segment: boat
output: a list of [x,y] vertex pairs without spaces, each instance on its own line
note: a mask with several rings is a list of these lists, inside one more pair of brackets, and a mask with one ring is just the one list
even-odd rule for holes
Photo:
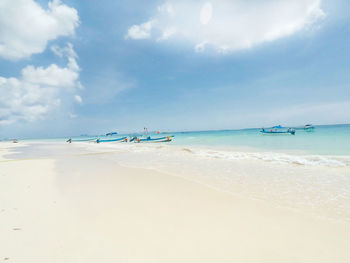
[[107,135],[105,136],[111,136],[119,134],[116,132],[110,132],[105,134]]
[[69,138],[66,142],[70,143],[75,142],[83,142],[94,141],[97,139],[95,138],[80,139],[73,139]]
[[287,131],[277,131],[271,130],[265,131],[267,130],[261,130],[260,132],[264,134],[288,134],[295,135],[295,130]]
[[283,129],[284,127],[280,125],[276,125],[278,126],[274,126],[271,128],[276,129]]
[[270,128],[267,129],[267,131],[264,127],[260,132],[263,134],[275,134],[284,135],[282,134],[291,135],[295,135],[295,129],[289,128],[288,127],[286,131],[281,125],[277,125],[279,126],[274,126]]
[[[141,143],[150,143],[167,142],[171,142],[174,137],[175,136],[170,136],[155,138],[151,138],[149,135],[149,133],[148,128],[144,127],[144,131],[143,138],[140,138],[136,136],[134,136],[129,140],[130,142]],[[157,132],[157,134],[160,134],[160,132]]]
[[122,142],[126,142],[128,141],[127,137],[121,137],[123,138],[111,139],[99,139],[99,137],[96,141],[97,143],[106,142],[119,142],[117,141]]
[[149,143],[166,142],[171,142],[174,137],[175,136],[171,136],[156,138],[151,138],[149,135],[148,137],[143,139],[141,138],[134,138],[131,140],[129,141],[133,141],[137,143]]
[[311,124],[307,124],[304,126],[304,130],[307,131],[313,131],[315,127]]
[[294,130],[299,130],[309,132],[314,131],[315,127],[311,124],[307,124],[303,126],[301,126],[293,127]]
[[138,138],[137,136],[132,136],[129,138],[129,142],[136,142]]

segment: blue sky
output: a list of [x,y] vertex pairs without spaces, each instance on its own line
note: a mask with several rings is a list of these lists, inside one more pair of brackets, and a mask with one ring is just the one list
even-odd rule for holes
[[350,123],[350,27],[349,2],[344,0],[248,1],[239,0],[201,1],[135,1],[77,1],[69,0],[55,1],[13,0],[0,3],[0,99],[0,137],[53,137],[87,133],[92,134],[115,130],[122,132],[142,130],[144,126],[157,130],[192,130],[227,129],[268,126],[276,124],[297,125],[311,122],[315,124]]

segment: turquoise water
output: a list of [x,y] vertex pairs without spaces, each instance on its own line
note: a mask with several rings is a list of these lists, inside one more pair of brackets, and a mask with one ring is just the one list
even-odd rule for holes
[[[333,125],[315,126],[314,131],[310,132],[302,130],[297,130],[295,135],[277,135],[261,134],[259,129],[226,130],[210,131],[184,132],[178,132],[163,134],[150,134],[151,137],[162,137],[170,135],[175,135],[175,140],[169,144],[187,147],[194,146],[205,146],[225,148],[232,148],[236,150],[268,151],[277,152],[308,154],[329,155],[346,155],[350,156],[350,124],[346,125]],[[57,138],[55,139],[40,139],[40,141],[65,141],[69,138]],[[117,138],[127,136],[129,134],[120,134],[109,138]],[[82,139],[87,137],[74,137],[77,139]]]
[[244,148],[251,148],[260,150],[288,152],[292,151],[310,154],[333,155],[350,155],[350,125],[329,125],[325,126],[316,126],[313,132],[307,132],[303,130],[297,130],[295,135],[271,135],[261,134],[259,129],[227,130],[221,131],[207,131],[175,133],[174,132],[175,138],[174,144],[188,146],[196,145],[197,146],[218,146]]

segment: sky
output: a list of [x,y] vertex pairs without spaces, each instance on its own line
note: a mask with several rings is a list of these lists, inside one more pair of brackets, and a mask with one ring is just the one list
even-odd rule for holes
[[127,0],[112,1],[74,0],[1,0],[0,8],[0,138],[20,137],[24,138],[69,136],[83,134],[99,134],[111,131],[126,132],[142,131],[145,126],[151,130],[172,131],[231,129],[270,126],[278,124],[287,125],[350,123],[350,2],[346,0],[251,0],[151,0],[147,1]]

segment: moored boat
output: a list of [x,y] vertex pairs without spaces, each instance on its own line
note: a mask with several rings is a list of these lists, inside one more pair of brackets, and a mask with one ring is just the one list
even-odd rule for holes
[[304,126],[304,130],[307,131],[313,131],[315,127],[311,124],[307,124]]
[[126,142],[128,141],[127,137],[121,137],[123,138],[111,139],[102,139],[98,138],[96,141],[97,143],[106,142]]
[[267,129],[263,128],[262,129],[260,132],[263,134],[268,134],[285,135],[283,134],[290,135],[295,135],[295,129],[289,128],[285,128],[280,125],[276,126],[274,126],[270,128]]
[[149,136],[146,138],[137,138],[131,141],[133,141],[137,143],[149,143],[166,142],[171,142],[173,140],[174,136],[170,136],[157,138],[152,138]]
[[83,142],[94,141],[97,139],[95,138],[80,139],[75,139],[69,138],[66,142],[70,143],[75,142]]
[[293,127],[294,130],[307,131],[307,132],[314,131],[315,127],[311,124],[307,124],[303,126],[299,126]]

